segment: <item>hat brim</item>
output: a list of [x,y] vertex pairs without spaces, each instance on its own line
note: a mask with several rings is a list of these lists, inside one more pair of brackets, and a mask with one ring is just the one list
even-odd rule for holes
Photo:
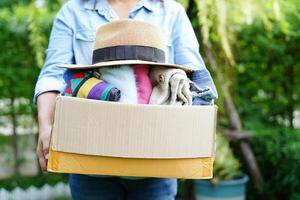
[[66,64],[60,64],[56,66],[69,69],[81,69],[96,68],[114,66],[125,65],[144,64],[149,65],[162,66],[174,68],[178,68],[191,73],[192,69],[188,68],[178,65],[174,64],[160,63],[147,61],[139,60],[114,60],[116,61],[112,61],[102,62],[90,65],[84,65]]

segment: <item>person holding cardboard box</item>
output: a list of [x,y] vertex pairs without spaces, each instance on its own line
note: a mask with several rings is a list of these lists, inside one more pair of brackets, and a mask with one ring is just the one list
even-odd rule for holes
[[[92,46],[95,39],[95,33],[98,27],[113,21],[123,18],[136,19],[149,22],[161,28],[163,35],[163,51],[159,51],[159,55],[163,55],[164,62],[169,63],[164,65],[178,66],[187,71],[195,71],[200,74],[202,79],[205,81],[203,86],[211,86],[211,88],[215,88],[210,75],[204,64],[202,59],[198,51],[199,46],[190,22],[182,6],[172,0],[71,0],[63,6],[55,18],[49,42],[46,61],[36,84],[34,99],[38,107],[38,115],[39,137],[37,147],[37,153],[42,170],[46,170],[49,148],[49,143],[53,120],[55,104],[55,100],[58,94],[63,92],[65,86],[63,75],[66,69],[57,66],[62,64],[90,65],[92,61],[93,50]],[[130,199],[137,200],[141,199],[152,200],[170,200],[175,198],[177,187],[176,179],[157,179],[147,178],[139,180],[125,180],[115,177],[96,177],[81,175],[71,175],[70,182],[73,199]],[[155,62],[162,61],[162,56],[157,57],[161,60]],[[139,62],[135,64],[144,64]]]

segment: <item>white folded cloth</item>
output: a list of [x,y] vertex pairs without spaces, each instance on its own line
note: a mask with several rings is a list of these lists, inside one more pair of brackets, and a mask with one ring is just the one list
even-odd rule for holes
[[150,78],[152,82],[153,86],[153,90],[150,99],[149,104],[166,105],[192,105],[192,97],[189,88],[189,81],[185,72],[181,69],[162,67],[155,66],[151,68],[150,74]]
[[107,67],[99,68],[98,70],[100,73],[101,79],[105,81],[115,85],[121,92],[121,96],[119,102],[127,103],[132,104],[137,104],[138,102],[138,96],[136,83],[135,76],[134,72],[131,66],[126,65],[122,65],[122,66],[111,67]]

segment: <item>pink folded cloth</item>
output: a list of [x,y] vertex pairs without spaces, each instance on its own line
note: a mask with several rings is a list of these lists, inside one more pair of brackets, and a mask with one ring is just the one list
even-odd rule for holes
[[152,86],[151,81],[149,75],[149,66],[147,65],[137,64],[139,65],[132,65],[132,69],[133,68],[136,80],[137,89],[138,93],[138,103],[141,104],[148,104],[149,102],[153,87]]

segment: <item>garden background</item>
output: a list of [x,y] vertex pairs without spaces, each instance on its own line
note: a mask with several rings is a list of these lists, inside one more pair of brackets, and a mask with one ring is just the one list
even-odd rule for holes
[[[300,199],[300,25],[300,0],[178,0],[186,9],[200,43],[200,52],[213,76],[218,88],[219,98],[216,102],[219,106],[218,127],[218,133],[225,135],[236,129],[243,134],[249,134],[242,141],[246,140],[250,145],[254,153],[264,181],[257,184],[251,177],[247,190],[247,199],[257,199],[263,196],[267,199],[284,199],[295,200]],[[40,189],[44,184],[54,185],[59,182],[67,182],[66,176],[43,173],[39,170],[35,154],[37,132],[36,123],[36,108],[32,101],[34,87],[40,70],[43,65],[51,26],[56,13],[64,1],[60,0],[0,0],[0,161],[0,188],[11,192],[17,187],[26,189],[33,185]],[[241,169],[245,173],[250,174],[239,144],[242,140],[231,140],[230,145]],[[191,200],[191,181],[180,181],[179,196]]]

